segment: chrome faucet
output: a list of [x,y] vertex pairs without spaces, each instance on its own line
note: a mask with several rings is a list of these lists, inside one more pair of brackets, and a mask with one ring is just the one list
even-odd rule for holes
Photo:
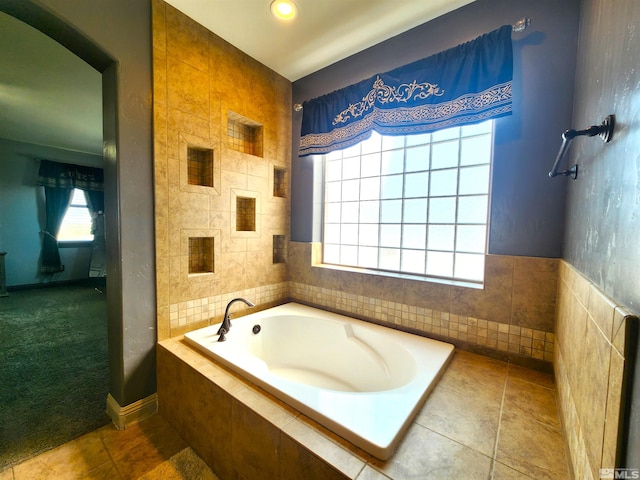
[[251,302],[243,298],[234,298],[227,304],[225,312],[222,323],[217,333],[219,336],[218,341],[221,342],[226,340],[225,335],[228,333],[231,326],[231,314],[228,312],[232,304],[239,301],[243,302],[250,307],[256,306]]

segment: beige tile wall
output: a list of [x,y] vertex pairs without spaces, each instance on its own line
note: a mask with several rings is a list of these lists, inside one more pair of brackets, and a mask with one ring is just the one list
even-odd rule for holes
[[625,364],[625,328],[627,322],[637,320],[633,315],[607,297],[591,282],[566,262],[562,261],[559,268],[558,301],[556,324],[556,346],[554,362],[559,404],[559,411],[574,477],[581,480],[600,479],[599,468],[616,468],[615,459],[623,373]]
[[[485,289],[368,275],[311,267],[311,245],[292,243],[287,253],[287,263],[273,263],[273,235],[289,237],[289,185],[278,185],[274,196],[274,180],[290,182],[291,106],[291,83],[252,59],[161,0],[153,0],[154,112],[158,339],[164,339],[217,320],[221,314],[220,303],[231,294],[264,288],[277,296],[266,295],[270,303],[286,299],[290,293],[287,282],[291,274],[293,291],[313,302],[313,288],[367,297],[367,301],[385,301],[384,309],[408,309],[408,317],[397,320],[430,333],[518,357],[551,361],[557,260],[488,255]],[[263,146],[261,156],[235,151],[227,134],[227,118],[242,118],[261,126]],[[187,169],[187,146],[211,150],[213,154],[213,187],[189,185]],[[212,273],[189,274],[189,241],[191,237],[213,237],[215,266]],[[255,199],[256,224],[251,231],[237,231],[237,197]],[[432,313],[414,321],[411,316],[417,307]],[[284,175],[274,175],[274,169],[286,171]],[[322,304],[331,307],[333,299]]]
[[[257,62],[161,0],[153,0],[153,74],[155,195],[158,338],[163,339],[200,326],[223,313],[219,305],[232,295],[244,294],[264,302],[273,302],[288,296],[286,263],[273,264],[273,235],[289,235],[289,198],[273,196],[273,169],[290,170],[291,116],[291,83]],[[253,150],[257,155],[236,151],[228,135],[227,120],[228,116],[247,119],[261,126],[262,149]],[[189,185],[187,170],[187,146],[213,151],[213,187]],[[189,237],[208,237],[214,239],[214,269],[213,273],[189,274]],[[250,231],[236,232],[237,197],[255,198],[255,223]]]
[[289,248],[289,269],[292,298],[319,306],[416,329],[481,352],[548,369],[553,356],[556,291],[559,259],[490,255],[486,256],[486,275],[484,289],[393,277],[376,276],[353,271],[340,270],[320,266],[321,244],[291,242]]

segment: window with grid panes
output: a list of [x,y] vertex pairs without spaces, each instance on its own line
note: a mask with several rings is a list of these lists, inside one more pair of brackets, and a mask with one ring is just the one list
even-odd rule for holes
[[87,204],[84,191],[79,189],[74,189],[70,204],[62,221],[57,238],[58,242],[88,242],[93,241],[94,236],[92,232],[92,218],[89,210]]
[[391,272],[481,283],[484,278],[484,257],[486,249],[487,224],[493,137],[493,120],[479,124],[442,130],[429,134],[402,136],[383,136],[374,132],[370,138],[350,148],[324,155],[323,263]]

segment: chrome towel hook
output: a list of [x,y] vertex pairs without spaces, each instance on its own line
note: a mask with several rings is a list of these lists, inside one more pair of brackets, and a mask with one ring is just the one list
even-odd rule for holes
[[558,172],[559,166],[567,152],[571,141],[578,136],[598,136],[606,143],[610,142],[613,136],[613,132],[615,124],[615,115],[608,115],[602,123],[598,126],[594,125],[584,130],[566,130],[562,135],[563,142],[557,156],[553,166],[548,175],[552,178],[559,175],[566,176],[570,176],[575,180],[578,174],[578,164],[573,165],[570,169]]

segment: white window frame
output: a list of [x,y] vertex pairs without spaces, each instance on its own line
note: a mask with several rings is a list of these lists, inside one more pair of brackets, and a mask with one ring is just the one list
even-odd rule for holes
[[74,189],[72,195],[70,204],[61,223],[57,238],[58,244],[65,244],[83,242],[89,243],[93,241],[94,237],[92,230],[92,222],[91,213],[88,207],[84,191],[79,189]]
[[[487,247],[494,131],[494,120],[489,120],[480,124],[447,129],[428,134],[391,137],[377,134],[355,146],[323,156],[323,214],[322,225],[323,265],[362,269],[382,274],[404,275],[481,285],[484,281],[484,264]],[[390,167],[392,157],[398,165],[401,150],[402,171]],[[375,198],[376,181],[379,198]]]

